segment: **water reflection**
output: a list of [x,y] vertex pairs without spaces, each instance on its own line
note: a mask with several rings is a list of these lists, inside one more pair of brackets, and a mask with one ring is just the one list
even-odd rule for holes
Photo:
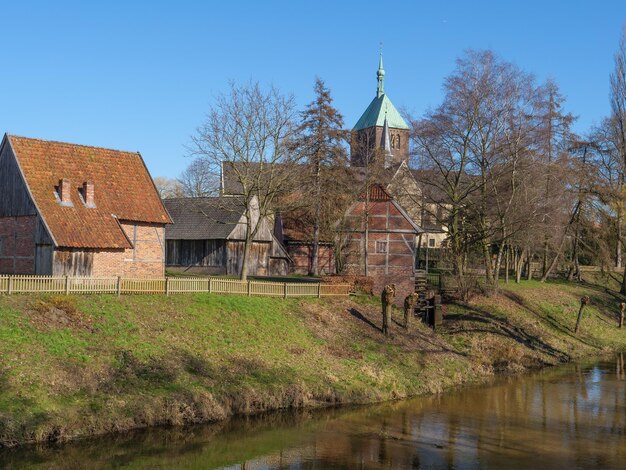
[[0,452],[0,465],[9,468],[44,468],[48,469],[163,468],[195,469],[216,468],[250,469],[267,468],[351,468],[624,468],[626,464],[625,409],[626,378],[623,354],[614,361],[568,366],[521,378],[504,380],[490,386],[459,391],[443,395],[353,409],[271,414],[252,419],[234,420],[223,424],[182,429],[159,430],[85,442],[54,449],[28,449]]

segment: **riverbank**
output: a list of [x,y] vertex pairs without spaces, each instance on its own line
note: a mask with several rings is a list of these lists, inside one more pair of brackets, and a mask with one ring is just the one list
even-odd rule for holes
[[[0,296],[0,441],[5,447],[30,442],[60,441],[156,425],[179,425],[220,420],[235,414],[248,414],[277,409],[375,402],[437,392],[453,386],[482,381],[496,373],[513,373],[625,348],[626,332],[617,328],[617,297],[601,285],[531,282],[504,286],[501,295],[476,298],[468,305],[448,305],[445,326],[437,335],[416,321],[407,333],[394,322],[390,340],[380,333],[380,307],[376,300],[364,296],[351,299],[267,299],[200,294],[175,296],[20,296]],[[573,331],[581,295],[588,295],[592,298],[577,336]]]

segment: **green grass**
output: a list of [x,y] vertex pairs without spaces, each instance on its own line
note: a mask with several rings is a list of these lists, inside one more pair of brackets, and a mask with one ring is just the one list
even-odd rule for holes
[[[178,424],[219,419],[232,413],[336,403],[363,403],[437,391],[453,385],[481,380],[499,370],[510,372],[625,348],[624,331],[616,329],[617,296],[600,282],[593,284],[521,282],[502,285],[502,295],[475,298],[469,305],[449,305],[445,327],[436,334],[416,321],[409,333],[393,325],[393,338],[385,339],[379,331],[380,300],[365,295],[346,299],[279,299],[201,294],[173,296],[143,295],[117,297],[104,295],[71,296],[0,296],[0,440],[6,443],[48,439],[52,434],[67,438],[157,424]],[[578,335],[572,333],[581,295],[592,296]]]

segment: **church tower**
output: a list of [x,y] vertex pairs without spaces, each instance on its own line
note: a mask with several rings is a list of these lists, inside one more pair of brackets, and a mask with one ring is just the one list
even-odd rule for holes
[[381,52],[377,77],[377,89],[376,96],[369,105],[352,130],[351,141],[351,166],[365,166],[366,162],[371,161],[377,155],[385,159],[385,166],[389,167],[408,159],[409,155],[408,149],[409,127],[385,93],[384,86],[385,72],[383,66],[383,58]]

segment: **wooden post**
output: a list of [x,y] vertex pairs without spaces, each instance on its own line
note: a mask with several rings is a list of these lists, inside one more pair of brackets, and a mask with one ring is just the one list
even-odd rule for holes
[[208,282],[208,292],[211,293],[212,293],[212,279],[213,278],[209,277]]
[[435,295],[433,298],[433,330],[436,331],[437,327],[441,326],[443,322],[443,315],[441,301],[441,295]]
[[317,290],[317,297],[320,298],[321,298],[321,283],[322,282],[318,283]]
[[65,278],[65,295],[69,295],[69,294],[70,288],[69,290],[70,285],[69,276],[66,275]]
[[247,296],[251,297],[251,281],[248,280],[247,283]]
[[165,292],[166,296],[168,296],[170,295],[169,286],[169,277],[166,277],[165,280]]
[[117,278],[116,291],[116,293],[118,297],[121,296],[121,278],[119,275]]
[[288,292],[287,289],[287,284],[285,281],[283,288],[284,286],[284,298],[286,299],[288,297],[287,292]]
[[9,276],[8,281],[7,294],[10,295],[12,294],[13,288],[13,276]]
[[574,332],[577,333],[579,329],[580,324],[582,317],[583,312],[586,306],[590,301],[590,297],[588,296],[583,296],[580,301],[581,303],[579,311],[575,328]]

